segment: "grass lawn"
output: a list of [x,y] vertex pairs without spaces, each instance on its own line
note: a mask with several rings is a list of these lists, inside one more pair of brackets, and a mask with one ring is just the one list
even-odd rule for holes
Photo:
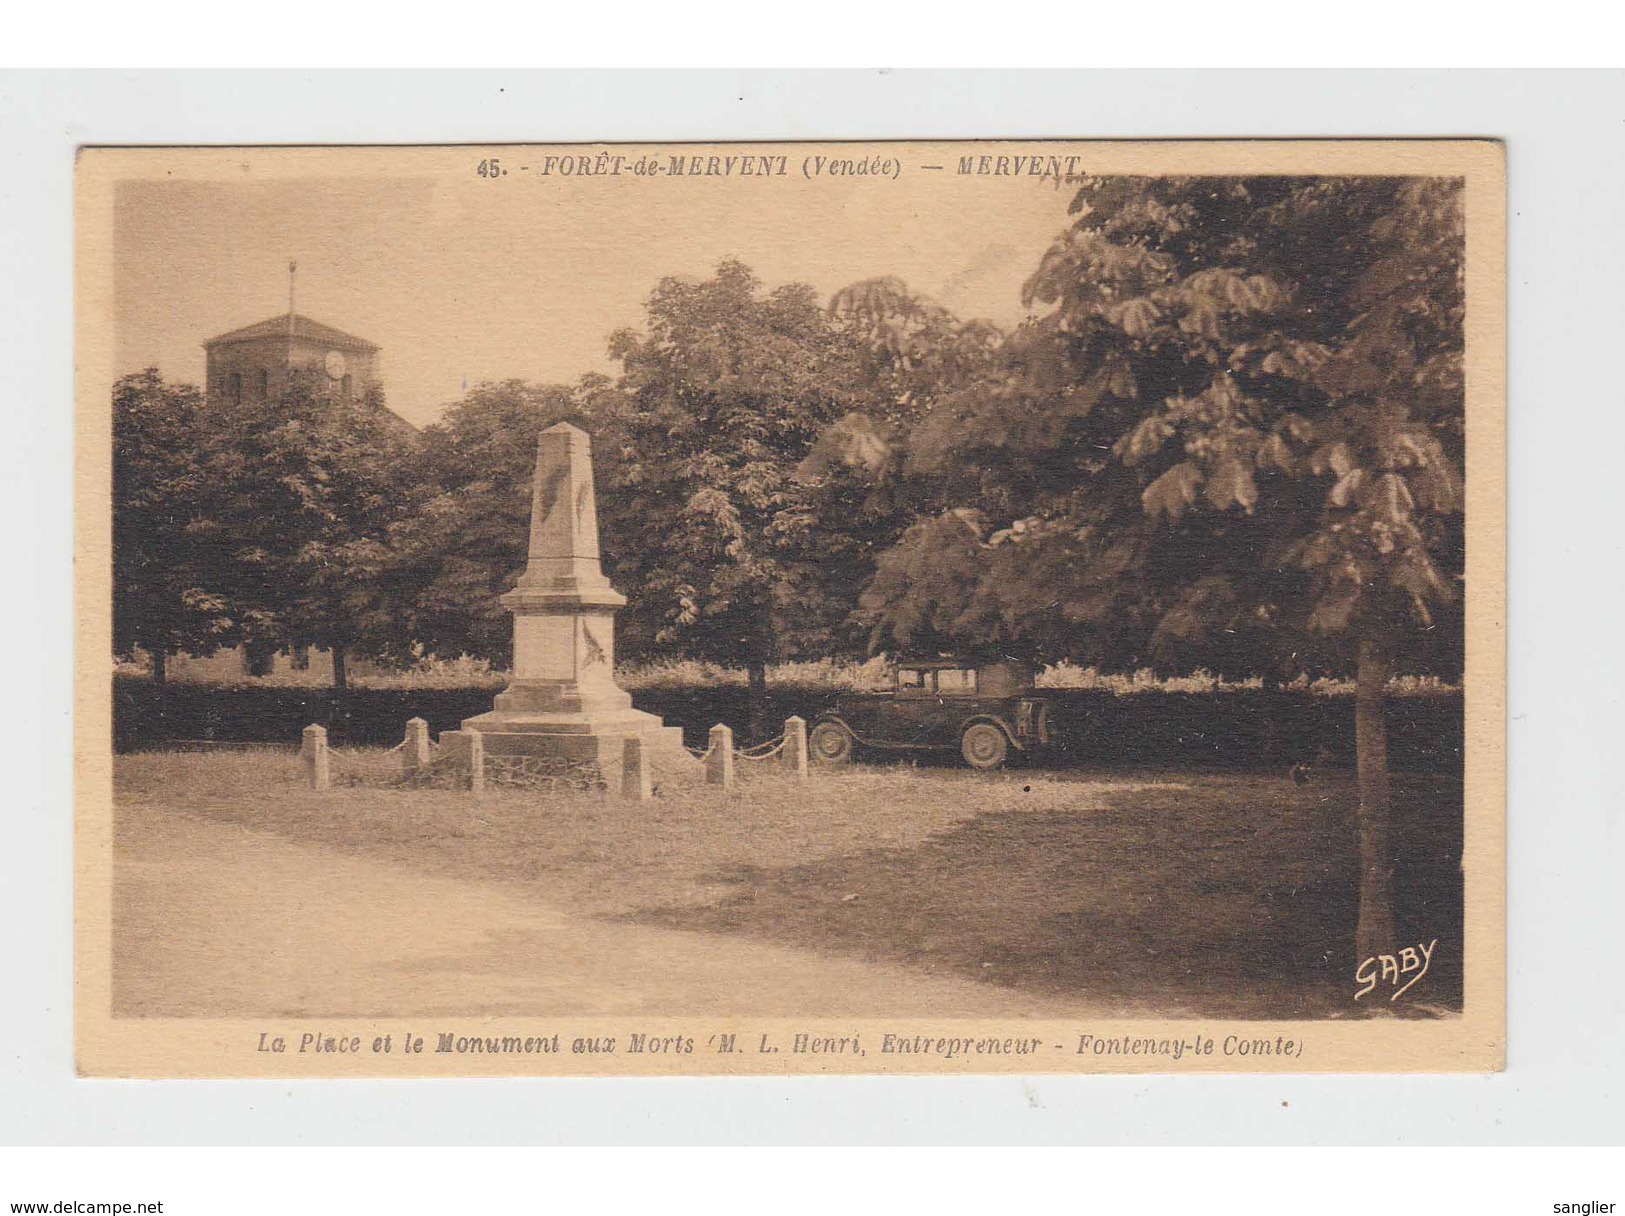
[[[344,787],[322,795],[302,787],[293,755],[268,753],[145,753],[116,758],[115,848],[124,852],[168,818],[193,815],[332,851],[394,863],[430,877],[500,882],[539,891],[583,917],[728,935],[1060,998],[1114,1013],[1251,1017],[1355,1016],[1352,946],[1355,900],[1354,788],[1347,775],[1318,776],[1301,788],[1282,776],[1140,774],[1131,779],[1028,770],[986,775],[945,767],[865,766],[816,772],[806,785],[748,766],[730,794],[668,774],[654,803],[639,805],[589,792],[494,788],[478,798],[459,790]],[[1401,1012],[1434,1013],[1459,1008],[1461,984],[1460,782],[1448,778],[1398,776],[1394,784],[1400,943],[1439,939],[1432,967]],[[396,759],[363,752],[335,766],[387,771]]]

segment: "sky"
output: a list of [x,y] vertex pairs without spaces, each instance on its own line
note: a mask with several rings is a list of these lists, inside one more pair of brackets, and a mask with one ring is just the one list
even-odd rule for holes
[[202,382],[205,339],[287,311],[289,258],[297,259],[297,311],[380,345],[385,393],[393,409],[421,426],[480,381],[513,378],[566,384],[591,371],[614,372],[605,344],[612,331],[641,325],[643,301],[662,276],[706,277],[726,257],[745,261],[768,286],[806,281],[826,297],[853,281],[889,273],[962,315],[1012,324],[1024,317],[1019,290],[1050,242],[1066,227],[1070,192],[1040,179],[991,179],[912,171],[895,180],[782,178],[648,179],[482,178],[474,173],[474,149],[409,159],[411,170],[395,173],[339,153],[309,157],[296,168],[259,149],[233,173],[212,161],[206,175],[153,166],[119,183],[114,196],[116,374],[157,366],[169,380]]

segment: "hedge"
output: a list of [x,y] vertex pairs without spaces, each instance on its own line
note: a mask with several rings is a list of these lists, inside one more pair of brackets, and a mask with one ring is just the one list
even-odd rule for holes
[[[1044,690],[1053,705],[1054,764],[1065,767],[1116,769],[1139,768],[1270,769],[1308,762],[1335,766],[1353,763],[1353,697],[1256,690],[1193,693],[1146,691],[1122,696],[1104,691]],[[322,723],[338,745],[392,745],[402,739],[406,719],[422,716],[435,734],[492,708],[492,689],[351,689],[346,691],[272,686],[156,685],[141,677],[117,677],[112,692],[115,749],[124,753],[196,742],[296,744],[303,726]],[[1390,698],[1387,707],[1390,765],[1397,770],[1460,774],[1462,766],[1463,702],[1460,693]],[[634,705],[682,726],[689,744],[703,747],[709,726],[722,721],[733,726],[743,743],[749,718],[747,690],[736,686],[651,689],[634,693]],[[837,696],[829,690],[780,685],[769,690],[769,720],[775,723],[794,713],[811,720]]]

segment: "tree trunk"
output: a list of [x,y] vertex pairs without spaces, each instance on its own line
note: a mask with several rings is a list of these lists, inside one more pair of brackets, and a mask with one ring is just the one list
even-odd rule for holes
[[1367,958],[1394,951],[1393,868],[1389,836],[1390,786],[1386,750],[1384,699],[1392,659],[1382,641],[1368,637],[1360,641],[1356,681],[1356,728],[1360,873],[1359,906],[1355,938],[1355,967]]
[[747,664],[748,683],[749,730],[752,743],[761,742],[767,736],[767,698],[766,665],[764,661],[752,661]]
[[335,690],[342,691],[347,689],[346,657],[344,647],[335,644],[330,650],[332,662],[333,678],[333,686]]
[[151,677],[154,684],[161,687],[165,685],[167,680],[167,652],[162,649],[151,651]]

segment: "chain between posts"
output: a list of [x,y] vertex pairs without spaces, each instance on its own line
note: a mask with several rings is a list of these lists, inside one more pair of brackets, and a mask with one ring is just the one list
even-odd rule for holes
[[782,733],[778,737],[748,749],[736,749],[736,754],[742,761],[753,762],[765,761],[772,759],[781,753],[788,743],[788,736]]
[[[406,772],[399,779],[382,784],[419,783],[443,772],[453,756],[446,744],[428,737],[427,724],[417,718],[408,723],[408,737],[375,755],[329,745],[324,727],[312,726],[305,730],[300,753],[311,787],[324,790],[331,787],[330,765],[335,761],[343,765],[345,784],[356,784],[374,776],[369,766],[406,750]],[[707,748],[683,747],[705,767],[707,783],[729,787],[733,784],[735,760],[755,764],[781,758],[803,780],[806,776],[805,724],[793,716],[779,735],[747,748],[734,748],[731,729],[720,724],[712,728]],[[488,766],[499,784],[542,783],[550,787],[584,784],[572,765],[567,772],[519,758],[484,756],[483,740],[476,735],[468,740],[468,787],[477,793],[485,787]],[[603,789],[609,780],[598,770],[592,784]]]

